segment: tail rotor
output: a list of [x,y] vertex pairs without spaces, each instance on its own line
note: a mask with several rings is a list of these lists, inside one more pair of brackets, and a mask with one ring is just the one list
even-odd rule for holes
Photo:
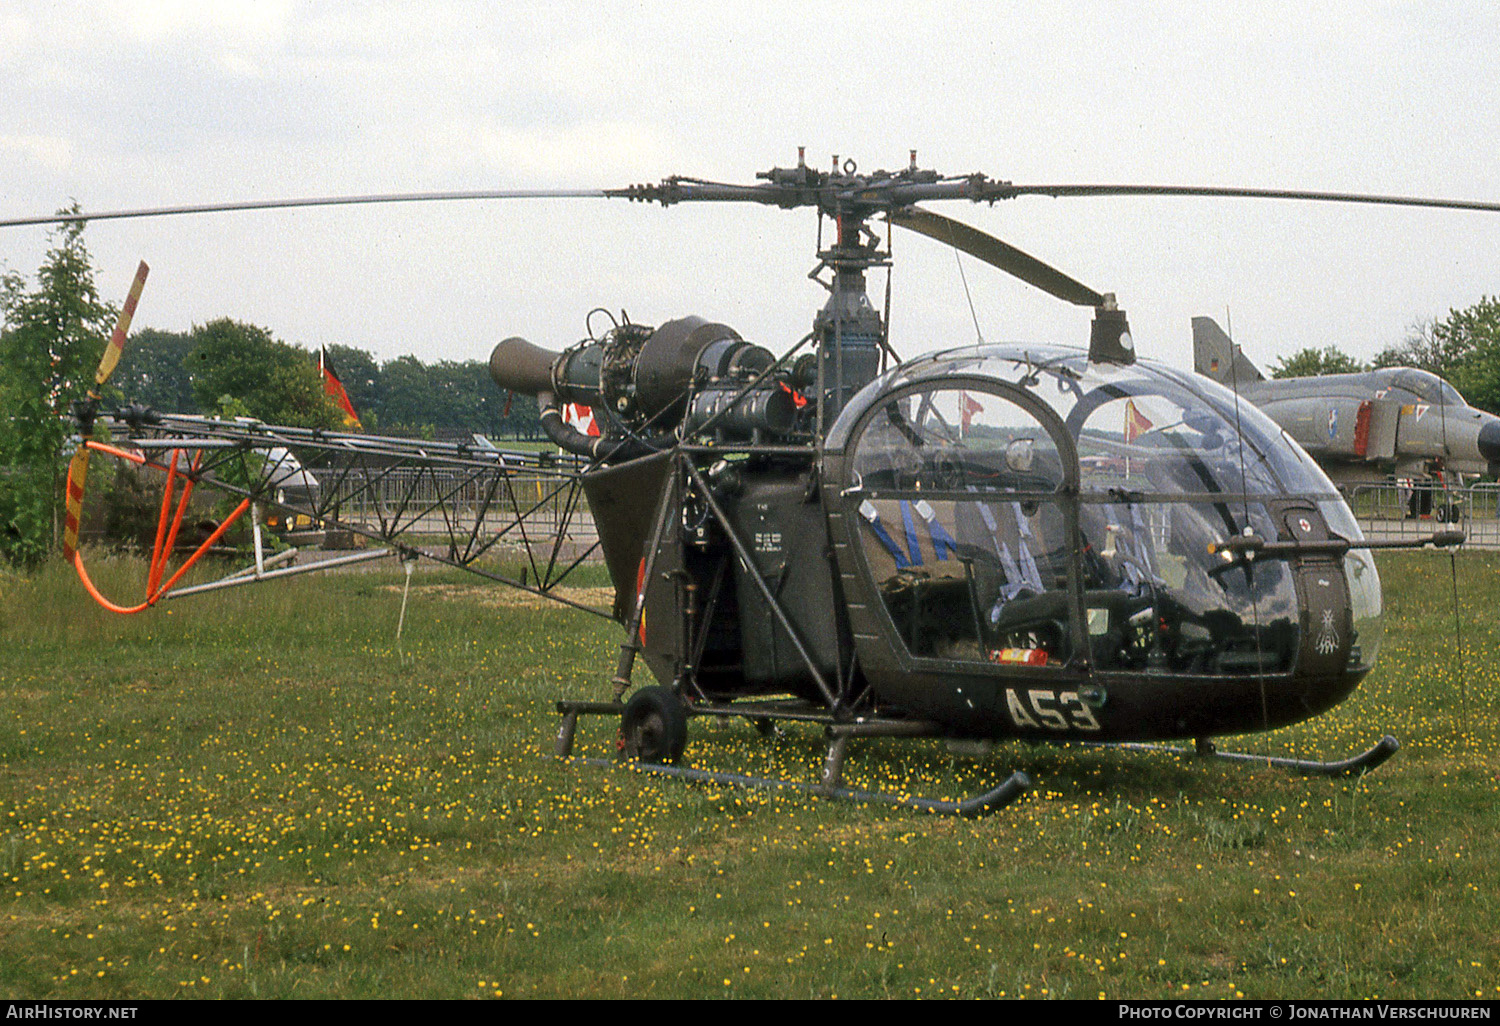
[[103,387],[117,368],[133,316],[149,272],[149,266],[142,260],[139,265],[127,298],[95,374],[94,386],[78,411],[81,442],[69,465],[66,489],[66,511],[63,542],[63,557],[70,562],[74,560],[77,550],[82,511],[82,502],[89,464],[94,421]]

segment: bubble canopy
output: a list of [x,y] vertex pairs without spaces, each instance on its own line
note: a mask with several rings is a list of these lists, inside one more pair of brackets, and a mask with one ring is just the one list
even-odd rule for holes
[[1338,493],[1321,469],[1270,418],[1226,388],[1207,379],[1143,360],[1127,366],[1089,363],[1085,351],[1057,346],[1003,344],[947,350],[905,363],[870,384],[852,399],[830,431],[826,444],[829,449],[844,449],[860,416],[886,396],[921,382],[974,379],[973,384],[950,397],[956,433],[971,434],[983,400],[972,398],[967,412],[956,409],[964,394],[993,381],[1023,389],[1055,412],[1075,441],[1083,489],[1114,486],[1107,475],[1095,472],[1113,458],[1151,459],[1191,466],[1193,490],[1226,493],[1289,493],[1326,498]]
[[[904,364],[873,382],[852,399],[827,437],[828,469],[849,534],[844,574],[869,583],[880,634],[890,642],[893,690],[905,689],[924,670],[941,673],[963,666],[978,674],[1053,673],[1162,679],[1307,677],[1355,683],[1372,664],[1380,641],[1380,598],[1373,562],[1364,554],[1327,560],[1313,592],[1301,559],[1230,565],[1217,546],[1244,533],[1279,540],[1361,539],[1353,518],[1324,472],[1270,418],[1206,378],[1143,361],[1128,365],[1090,363],[1080,350],[1036,345],[993,345],[950,350]],[[1065,716],[1068,729],[1089,732],[1104,714],[1080,704]]]

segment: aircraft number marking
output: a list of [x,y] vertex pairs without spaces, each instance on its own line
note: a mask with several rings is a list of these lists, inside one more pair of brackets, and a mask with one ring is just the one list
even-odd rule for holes
[[1093,712],[1076,691],[1055,691],[1048,689],[1030,689],[1024,692],[1006,688],[1007,711],[1016,727],[1045,728],[1056,731],[1076,730],[1095,733],[1102,729]]

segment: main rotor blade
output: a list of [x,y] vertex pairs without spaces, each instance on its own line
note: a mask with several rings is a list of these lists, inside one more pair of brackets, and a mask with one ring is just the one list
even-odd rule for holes
[[1500,203],[1437,198],[1317,191],[1201,186],[1089,184],[1065,185],[1019,185],[1004,182],[1002,199],[1025,195],[1046,195],[1056,197],[1171,196],[1225,198],[1281,199],[1500,212]]
[[907,207],[890,210],[889,217],[893,223],[947,244],[986,262],[1060,299],[1077,305],[1098,307],[1104,304],[1103,295],[1013,246],[968,225],[918,207]]
[[348,196],[300,198],[162,207],[88,213],[64,213],[42,216],[0,220],[0,228],[102,220],[144,218],[191,214],[276,209],[292,209],[339,206],[434,202],[550,198],[606,198],[606,191],[597,189],[585,190],[543,189],[539,190],[494,190],[383,194]]
[[882,174],[824,184],[825,176],[803,170],[797,179],[747,185],[728,185],[674,177],[658,185],[633,186],[621,189],[525,189],[398,193],[229,202],[0,219],[0,228],[100,220],[147,218],[186,214],[378,204],[529,199],[621,198],[670,204],[690,200],[746,201],[788,207],[822,204],[836,191],[880,208],[898,209],[917,201],[957,198],[992,202],[1027,195],[1046,195],[1056,197],[1161,196],[1282,199],[1500,212],[1500,203],[1419,197],[1316,191],[1203,186],[1094,184],[1051,184],[1019,185],[978,175],[921,182]]

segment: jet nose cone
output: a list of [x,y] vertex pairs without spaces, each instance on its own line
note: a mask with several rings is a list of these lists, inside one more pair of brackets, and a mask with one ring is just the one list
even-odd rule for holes
[[1478,447],[1481,454],[1489,461],[1492,466],[1500,462],[1500,418],[1489,417],[1481,428],[1478,437]]

